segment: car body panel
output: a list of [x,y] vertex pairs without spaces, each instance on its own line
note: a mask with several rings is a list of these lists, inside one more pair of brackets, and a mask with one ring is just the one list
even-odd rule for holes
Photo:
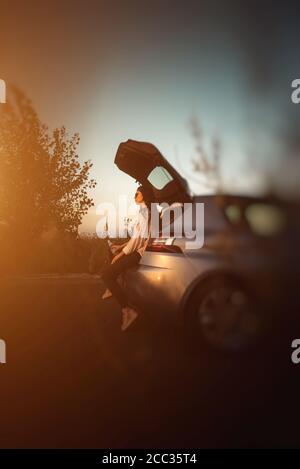
[[141,306],[146,304],[149,305],[153,313],[159,315],[161,319],[169,319],[171,314],[176,322],[181,322],[181,307],[185,297],[190,290],[192,285],[196,284],[200,278],[214,272],[228,269],[228,264],[225,258],[222,262],[213,250],[202,248],[201,255],[193,253],[188,254],[186,253],[161,253],[145,252],[138,267],[127,271],[125,275],[126,289],[132,301],[137,303]]
[[[167,320],[171,319],[176,323],[181,324],[184,319],[184,310],[192,291],[204,281],[214,276],[222,274],[233,276],[250,290],[266,311],[285,307],[287,296],[291,299],[296,290],[292,288],[296,273],[290,262],[292,258],[296,259],[290,240],[295,238],[295,233],[290,227],[285,235],[273,238],[261,238],[254,235],[249,229],[233,227],[223,219],[222,206],[213,195],[202,198],[205,205],[205,239],[204,246],[197,250],[184,250],[185,238],[172,238],[170,242],[181,247],[182,253],[153,252],[146,250],[137,268],[128,271],[125,275],[126,286],[131,300],[140,306],[150,308],[152,314]],[[236,196],[230,198],[230,203],[235,200],[245,206],[244,198]],[[220,220],[215,219],[219,209]],[[299,276],[299,261],[296,266]],[[252,199],[247,198],[249,204]]]

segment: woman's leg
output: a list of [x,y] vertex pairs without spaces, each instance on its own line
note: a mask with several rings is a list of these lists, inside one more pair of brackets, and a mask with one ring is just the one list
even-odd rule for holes
[[118,275],[126,270],[131,267],[138,264],[141,258],[140,254],[136,251],[134,252],[123,256],[113,264],[109,265],[102,273],[102,278],[104,282],[118,302],[122,308],[128,306],[128,302],[126,292],[122,289],[117,280]]

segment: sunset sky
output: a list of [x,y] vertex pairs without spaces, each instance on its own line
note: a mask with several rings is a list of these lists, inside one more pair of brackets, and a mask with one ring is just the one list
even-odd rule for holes
[[[300,108],[290,102],[291,82],[299,73],[299,27],[293,5],[278,7],[271,3],[267,14],[260,11],[260,3],[250,2],[241,8],[241,2],[227,2],[227,7],[216,6],[211,2],[154,1],[148,2],[125,1],[107,2],[28,2],[1,5],[0,42],[0,78],[17,85],[23,89],[32,100],[42,121],[53,127],[65,125],[70,132],[79,132],[81,136],[80,153],[82,160],[93,159],[93,175],[99,183],[93,195],[96,204],[103,201],[115,202],[119,193],[133,195],[136,185],[132,179],[114,167],[113,160],[119,143],[130,138],[154,143],[176,168],[192,174],[191,159],[194,155],[193,142],[188,127],[189,118],[193,115],[198,117],[208,147],[211,138],[216,135],[222,140],[222,169],[226,186],[230,191],[253,192],[262,190],[261,166],[274,167],[282,156],[294,158],[300,147],[296,136],[300,118]],[[94,206],[84,221],[82,230],[94,230],[97,219]],[[192,190],[201,193],[207,189],[190,181]]]

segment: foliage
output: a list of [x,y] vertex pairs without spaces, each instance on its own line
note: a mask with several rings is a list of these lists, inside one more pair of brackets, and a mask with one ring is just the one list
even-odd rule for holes
[[13,88],[9,95],[13,98],[6,104],[1,106],[0,123],[0,222],[6,224],[11,236],[18,240],[30,241],[38,238],[43,232],[51,227],[55,226],[58,231],[76,235],[83,216],[93,204],[93,200],[88,196],[88,191],[95,187],[96,183],[89,175],[92,164],[89,160],[81,164],[77,151],[80,140],[78,133],[69,137],[65,127],[55,129],[51,132],[48,127],[42,124],[29,99],[20,90]]

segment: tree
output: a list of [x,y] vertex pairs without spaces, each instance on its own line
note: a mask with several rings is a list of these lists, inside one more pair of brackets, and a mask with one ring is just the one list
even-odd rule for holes
[[196,117],[192,117],[189,122],[191,133],[195,143],[195,156],[192,160],[193,173],[200,177],[197,182],[208,188],[212,189],[218,193],[222,192],[223,187],[221,174],[220,159],[220,141],[218,137],[214,137],[211,142],[211,152],[205,151],[203,143],[203,133],[197,118]]
[[54,223],[60,231],[66,232],[76,235],[83,217],[94,203],[88,192],[96,186],[95,180],[90,178],[90,170],[92,166],[90,160],[80,163],[77,150],[80,139],[78,134],[69,137],[65,127],[59,128],[52,131],[40,121],[30,101],[22,91],[12,87],[8,103],[0,106],[0,221],[6,223],[10,232],[15,238],[30,239],[36,239],[48,225]]

